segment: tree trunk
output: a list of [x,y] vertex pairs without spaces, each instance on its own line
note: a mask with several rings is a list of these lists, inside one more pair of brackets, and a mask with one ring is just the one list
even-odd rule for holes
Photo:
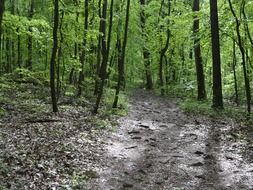
[[[101,35],[99,34],[98,38],[97,53],[97,59],[96,70],[96,74],[97,74],[95,78],[95,84],[94,95],[97,95],[98,94],[99,86],[99,77],[101,61]],[[101,7],[101,1],[103,0],[99,0],[99,6],[98,4],[99,8],[98,13],[100,20],[100,24],[99,29],[100,33],[102,29],[101,30],[102,22]]]
[[[159,75],[160,83],[161,91],[161,95],[163,96],[165,92],[164,85],[163,67],[163,60],[167,51],[169,47],[170,34],[171,34],[169,27],[167,29],[167,37],[166,42],[164,48],[162,48],[160,52],[159,67]],[[168,0],[168,16],[170,16],[171,10],[171,0]],[[169,23],[168,24],[169,26]]]
[[[1,39],[2,35],[2,23],[3,15],[5,8],[4,4],[5,6],[5,0],[1,0],[0,3],[0,47],[1,45],[1,41],[2,37]],[[1,46],[0,48],[1,50]]]
[[249,116],[251,112],[251,95],[250,84],[248,74],[246,63],[245,52],[242,41],[242,38],[240,32],[240,22],[237,16],[236,15],[232,5],[231,0],[229,0],[229,6],[232,13],[236,21],[236,32],[238,40],[238,44],[241,54],[242,61],[243,71],[244,78],[245,88],[247,103],[247,110]]
[[[193,27],[194,45],[194,50],[195,60],[197,79],[198,95],[197,99],[200,100],[205,100],[206,98],[205,82],[205,78],[203,68],[203,66],[201,54],[200,40],[199,33],[199,20],[198,16],[194,15]],[[199,0],[194,0],[193,5],[193,11],[194,13],[198,13],[200,9],[199,6]]]
[[[124,36],[122,47],[122,51],[121,58],[119,65],[118,76],[118,82],[116,90],[113,104],[113,108],[115,108],[117,107],[119,95],[120,89],[120,88],[125,85],[123,84],[125,81],[124,76],[125,58],[125,54],[127,42],[128,36],[129,17],[130,13],[130,0],[127,0],[126,17],[125,23]],[[120,39],[119,40],[120,42]]]
[[61,82],[60,77],[61,73],[61,69],[60,64],[61,66],[62,49],[63,39],[64,41],[62,27],[63,23],[64,15],[65,14],[63,10],[62,9],[61,15],[59,29],[60,35],[59,46],[58,50],[57,65],[57,81],[56,85],[57,95],[57,100],[59,99],[61,91]]
[[219,26],[217,4],[217,0],[210,0],[210,8],[211,30],[212,50],[213,70],[213,103],[212,107],[216,109],[223,109],[223,104],[222,87],[221,70],[220,53],[219,34]]
[[101,34],[102,32],[101,42],[102,48],[101,46],[102,56],[102,61],[99,76],[99,82],[97,98],[96,103],[94,107],[93,113],[97,114],[98,110],[101,100],[103,93],[104,85],[107,74],[107,60],[108,58],[107,53],[106,36],[106,27],[107,9],[107,0],[103,0],[102,16],[101,23]]
[[85,3],[84,8],[84,16],[85,14],[84,23],[84,34],[83,38],[82,51],[80,59],[81,63],[81,70],[79,74],[78,89],[78,95],[79,97],[82,93],[82,83],[84,80],[84,64],[86,56],[86,48],[87,36],[88,26],[89,22],[88,24],[89,14],[89,0],[85,0],[84,5]]
[[108,34],[107,47],[107,58],[109,61],[110,54],[110,50],[111,38],[113,23],[113,12],[114,0],[111,0],[110,11],[109,26]]
[[[32,62],[34,61],[32,61],[33,45],[32,34],[33,30],[32,32],[32,28],[30,25],[29,29],[28,40],[28,55],[27,68],[30,70],[32,70]],[[29,19],[31,20],[33,18],[34,12],[34,0],[31,0],[31,3],[29,13]]]
[[237,105],[237,106],[239,105],[239,101],[238,88],[237,82],[236,67],[236,61],[237,63],[236,57],[236,53],[235,42],[233,39],[233,61],[232,65],[233,73],[234,81],[235,97],[235,102]]
[[59,22],[59,0],[54,0],[54,18],[53,35],[53,43],[52,54],[50,64],[50,80],[51,94],[52,102],[53,112],[58,112],[57,101],[56,95],[55,82],[55,68],[57,56],[58,44],[58,37],[57,37]]
[[[148,49],[144,44],[143,46],[143,52],[144,64],[146,79],[146,88],[150,90],[151,89],[153,88],[152,74],[151,69],[150,57],[150,53]],[[145,45],[146,38],[145,31],[145,27],[146,21],[144,9],[146,4],[145,0],[140,0],[141,10],[140,15],[141,23],[142,35]]]

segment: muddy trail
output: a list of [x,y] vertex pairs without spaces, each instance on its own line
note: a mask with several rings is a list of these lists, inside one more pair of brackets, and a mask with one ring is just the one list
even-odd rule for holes
[[253,178],[252,145],[248,145],[244,140],[235,140],[231,135],[231,130],[236,129],[236,124],[231,121],[216,121],[211,119],[188,116],[181,111],[174,101],[159,97],[148,91],[140,90],[134,93],[130,100],[129,114],[119,120],[119,128],[114,132],[109,134],[104,137],[105,147],[105,152],[101,161],[101,165],[97,168],[98,172],[98,178],[92,179],[88,185],[88,189],[97,190],[121,190],[125,189],[142,190],[244,190],[248,190],[253,189]]

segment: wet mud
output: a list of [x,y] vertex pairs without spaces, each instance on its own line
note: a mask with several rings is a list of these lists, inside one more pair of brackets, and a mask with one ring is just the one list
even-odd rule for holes
[[143,90],[137,90],[130,99],[129,114],[118,121],[119,125],[118,129],[114,132],[110,132],[103,138],[105,151],[101,161],[101,165],[97,169],[98,177],[91,180],[87,186],[87,189],[98,190],[122,190],[126,189],[141,190],[248,190],[253,189],[253,165],[252,152],[253,150],[245,140],[235,139],[231,136],[231,131],[238,126],[232,121],[217,121],[210,119],[197,116],[191,116],[187,115],[181,111],[175,101],[157,96],[151,92]]

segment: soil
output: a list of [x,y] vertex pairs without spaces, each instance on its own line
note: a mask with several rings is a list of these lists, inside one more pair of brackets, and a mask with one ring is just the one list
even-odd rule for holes
[[119,119],[119,127],[116,132],[107,134],[104,138],[106,151],[101,162],[107,167],[99,167],[99,177],[90,181],[89,185],[89,189],[96,190],[122,190],[126,189],[141,190],[244,190],[248,190],[253,189],[253,168],[252,145],[248,144],[244,138],[233,138],[233,131],[240,126],[231,120],[217,121],[213,119],[197,116],[191,116],[187,115],[180,110],[175,100],[167,99],[159,97],[148,91],[140,90],[134,93],[130,100],[129,113],[126,117]]
[[[127,116],[116,119],[119,125],[113,126],[115,118],[101,118],[101,115],[93,116],[87,107],[77,106],[60,106],[61,114],[45,114],[32,116],[16,109],[10,110],[8,115],[0,121],[0,190],[10,190],[79,190],[167,190],[248,190],[253,189],[253,156],[252,133],[245,134],[240,131],[242,125],[229,119],[219,120],[183,113],[177,104],[177,100],[160,97],[149,91],[141,90],[136,90],[130,98],[129,112]],[[102,128],[110,126],[108,131]]]

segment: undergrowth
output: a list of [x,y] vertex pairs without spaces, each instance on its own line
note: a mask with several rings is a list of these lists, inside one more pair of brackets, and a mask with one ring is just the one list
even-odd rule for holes
[[[51,112],[51,106],[50,89],[47,75],[41,72],[36,73],[25,69],[18,69],[12,74],[7,74],[0,77],[0,119],[12,113],[17,114],[28,114],[33,117],[45,113]],[[76,95],[77,90],[75,85],[69,84],[63,81],[61,85],[62,87],[61,94],[58,101],[59,108],[60,112],[67,110],[66,106],[69,107],[79,106],[87,109],[91,111],[97,97],[93,95],[92,83],[91,80],[86,79],[86,82],[83,88],[82,96],[78,97]],[[103,102],[100,109],[99,117],[106,118],[112,115],[123,116],[127,114],[128,110],[128,103],[127,94],[120,92],[118,106],[116,109],[112,109],[115,91],[114,89],[106,88],[103,98]]]
[[205,115],[211,118],[218,119],[223,119],[230,118],[235,120],[239,122],[243,122],[248,124],[252,124],[253,122],[253,117],[247,117],[247,114],[245,108],[241,106],[237,106],[226,103],[224,105],[224,109],[213,109],[211,108],[212,102],[210,101],[197,101],[196,99],[188,98],[187,99],[183,99],[180,103],[180,108],[187,113],[198,115]]

